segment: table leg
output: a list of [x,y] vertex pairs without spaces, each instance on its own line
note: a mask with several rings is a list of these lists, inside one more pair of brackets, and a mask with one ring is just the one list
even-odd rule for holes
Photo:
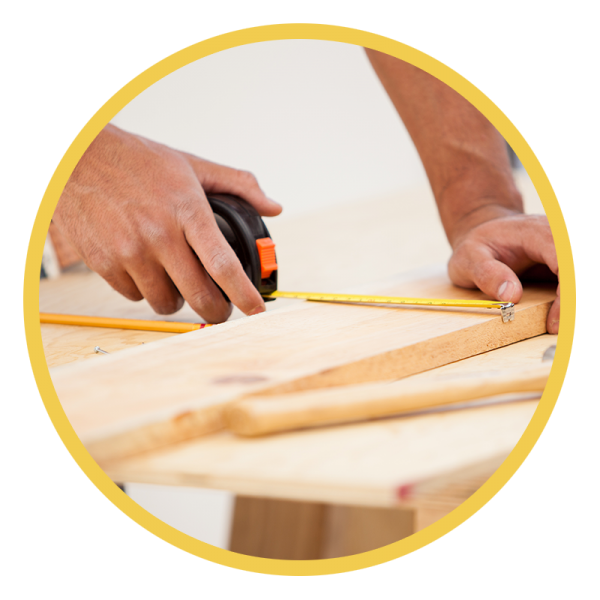
[[307,560],[340,557],[367,551],[387,545],[414,533],[416,520],[413,509],[370,508],[238,496],[236,500],[230,545],[231,551],[259,557],[292,560]]

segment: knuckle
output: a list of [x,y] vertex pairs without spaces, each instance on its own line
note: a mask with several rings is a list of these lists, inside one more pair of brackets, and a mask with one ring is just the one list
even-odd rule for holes
[[220,311],[218,315],[213,314],[205,316],[204,317],[207,322],[215,324],[224,322],[228,319],[232,312],[232,305],[228,304],[224,310]]
[[214,304],[214,299],[212,295],[208,290],[204,289],[200,289],[192,293],[187,299],[190,305],[197,311],[205,309],[211,307],[212,304]]
[[85,260],[88,267],[106,279],[107,277],[112,275],[114,272],[113,259],[101,248],[97,247],[89,250],[86,255]]
[[491,261],[483,261],[474,264],[473,272],[476,280],[480,282],[487,282],[493,279],[497,272],[497,264]]
[[185,298],[194,311],[201,315],[207,322],[214,323],[224,322],[230,316],[232,309],[231,304],[226,302],[220,291],[217,290],[213,291],[207,288],[201,288],[196,290]]
[[176,218],[179,223],[185,226],[196,226],[203,221],[197,195],[189,194],[182,194],[174,205]]
[[239,262],[236,266],[236,261],[225,251],[220,250],[213,253],[205,260],[204,266],[215,279],[222,279],[226,280],[233,277],[236,273]]
[[126,274],[124,279],[122,270],[107,264],[100,268],[93,268],[97,273],[114,289],[127,299],[131,301],[138,302],[145,298],[132,282],[128,283]]
[[254,174],[248,171],[240,170],[238,173],[238,177],[241,183],[246,186],[251,187],[258,187],[258,182]]
[[123,240],[116,246],[115,251],[121,262],[128,265],[140,263],[142,261],[144,252],[142,244],[135,240]]
[[455,268],[466,269],[472,261],[472,257],[475,252],[477,244],[471,240],[465,240],[455,249],[451,258],[451,262]]
[[232,308],[225,300],[219,291],[217,296],[205,288],[194,293],[188,300],[190,306],[208,322],[215,323],[226,321],[229,316]]
[[[144,233],[146,241],[153,247],[165,247],[172,243],[174,237],[169,229],[163,224],[154,222],[145,224]],[[141,253],[141,244],[138,243],[134,245],[137,246],[133,249],[139,254]]]

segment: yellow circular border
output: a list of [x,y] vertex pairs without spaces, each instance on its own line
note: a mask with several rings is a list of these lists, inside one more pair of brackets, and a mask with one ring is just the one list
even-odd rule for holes
[[[279,24],[246,29],[221,35],[181,50],[144,71],[109,99],[88,122],[69,148],[57,168],[42,200],[33,228],[27,256],[24,285],[24,314],[26,335],[31,363],[40,393],[56,430],[78,465],[106,497],[135,521],[162,539],[190,553],[223,565],[259,573],[285,575],[315,575],[345,572],[375,565],[406,555],[441,537],[462,523],[488,502],[507,482],[526,458],[542,432],[556,403],[566,372],[574,335],[575,313],[575,277],[570,243],[561,210],[549,181],[534,153],[512,123],[492,101],[459,74],[435,59],[411,47],[387,38],[359,30],[329,25],[307,24]],[[103,127],[130,101],[161,78],[192,62],[220,51],[248,44],[285,39],[315,39],[364,46],[402,59],[437,77],[466,98],[492,122],[516,152],[533,182],[545,208],[556,244],[561,278],[561,318],[559,339],[553,368],[541,402],[523,436],[499,469],[475,494],[453,511],[427,528],[393,544],[361,554],[341,558],[306,561],[274,560],[241,555],[206,544],[173,528],[149,513],[120,491],[90,456],[68,421],[52,384],[43,349],[39,318],[39,276],[44,242],[53,213],[63,188],[83,153]]]

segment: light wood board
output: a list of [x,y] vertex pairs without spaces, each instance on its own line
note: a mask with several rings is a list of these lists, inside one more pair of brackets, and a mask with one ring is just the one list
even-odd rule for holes
[[[157,315],[145,300],[138,302],[129,301],[114,290],[97,274],[81,264],[66,271],[57,279],[45,279],[40,282],[40,312],[151,320],[160,320],[197,323],[204,321],[187,304],[179,311],[172,315]],[[93,350],[96,345],[110,353],[178,335],[179,334],[87,327],[72,327],[59,325],[41,324],[41,330],[47,364],[51,367],[99,357]],[[267,309],[272,310],[283,305],[294,305],[298,302],[285,300],[281,303],[267,303]],[[236,307],[229,319],[234,320],[245,316]]]
[[[448,512],[467,498],[487,479],[509,454],[527,426],[537,405],[537,400],[510,401],[507,397],[503,403],[477,405],[472,403],[449,410],[438,409],[415,414],[349,425],[332,426],[255,438],[242,438],[224,431],[135,457],[106,464],[102,467],[114,480],[223,489],[245,495],[360,506],[393,506],[404,505]],[[507,372],[539,364],[545,349],[556,340],[556,336],[542,335],[520,343],[442,367],[433,372],[414,375],[411,379],[460,375],[478,370],[505,368]]]
[[113,464],[104,465],[105,471],[116,481],[120,481],[226,489],[238,494],[365,506],[395,506],[410,496],[410,486],[463,469],[467,465],[507,455],[518,441],[537,407],[537,401],[519,402],[433,414],[394,418],[372,422],[301,431],[259,438],[246,439],[224,432]]
[[[89,361],[56,367],[51,373],[60,400],[76,432],[96,459],[102,461],[129,456],[213,431],[221,427],[223,406],[236,398],[255,392],[283,392],[404,377],[544,333],[547,312],[555,294],[550,288],[529,287],[517,308],[515,321],[504,324],[496,310],[476,309],[395,308],[317,303],[304,303],[170,338],[108,356],[102,361]],[[421,279],[399,277],[373,286],[372,293],[429,297],[482,298],[481,292],[456,288],[439,271]]]
[[392,382],[379,382],[329,388],[261,397],[254,396],[236,401],[225,412],[225,427],[238,435],[250,436],[265,435],[295,429],[358,421],[395,415],[468,402],[488,397],[527,392],[537,392],[541,394],[545,387],[553,364],[548,362],[534,367],[490,372],[475,371],[457,376],[431,376],[436,370],[426,372],[424,379],[415,376]]
[[92,327],[86,327],[46,324],[41,325],[42,338],[47,363],[49,367],[53,367],[88,359],[101,360],[105,355],[95,353],[93,349],[97,346],[110,353],[167,338],[178,334],[160,332],[138,331]]
[[[296,500],[377,506],[395,506],[401,503],[438,510],[441,506],[447,513],[474,492],[506,457],[522,434],[536,406],[535,400],[446,412],[387,419],[357,424],[300,431],[261,438],[240,438],[228,432],[222,432],[105,466],[107,473],[117,481],[121,481],[218,488],[243,494]],[[475,370],[514,369],[539,364],[544,351],[556,340],[555,336],[544,335],[440,368],[435,372],[447,376]],[[412,376],[422,378],[429,374]]]

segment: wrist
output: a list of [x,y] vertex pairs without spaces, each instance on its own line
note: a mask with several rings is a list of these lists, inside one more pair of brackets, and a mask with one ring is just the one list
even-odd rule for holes
[[479,203],[470,210],[457,217],[446,229],[448,239],[453,249],[457,247],[468,234],[474,229],[484,223],[498,219],[510,217],[524,213],[522,208],[512,207],[503,202],[499,202],[495,199],[482,198]]
[[449,241],[454,249],[467,233],[482,223],[496,219],[523,213],[523,201],[510,172],[492,171],[478,168],[477,173],[463,174],[450,183],[445,185],[436,196],[441,218]]

